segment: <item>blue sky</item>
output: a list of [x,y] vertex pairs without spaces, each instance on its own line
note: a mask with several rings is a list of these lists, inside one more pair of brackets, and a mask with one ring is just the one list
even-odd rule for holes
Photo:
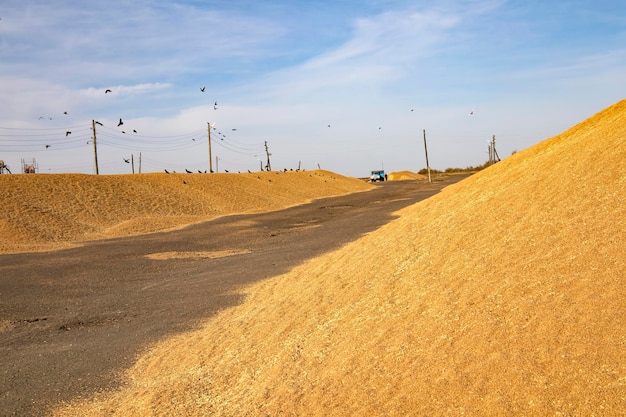
[[626,80],[626,4],[617,1],[451,0],[436,1],[371,0],[301,1],[278,0],[182,1],[83,1],[3,0],[0,10],[0,156],[16,173],[23,159],[37,159],[40,173],[95,172],[91,120],[96,120],[98,162],[100,174],[129,173],[132,168],[124,160],[133,156],[137,172],[140,153],[142,172],[208,170],[207,122],[215,123],[211,141],[213,169],[235,171],[258,170],[266,160],[264,142],[268,142],[272,169],[326,169],[348,176],[367,176],[372,169],[416,171],[425,167],[423,132],[425,128],[431,168],[478,166],[487,160],[488,142],[494,134],[501,159],[555,135],[625,97]]

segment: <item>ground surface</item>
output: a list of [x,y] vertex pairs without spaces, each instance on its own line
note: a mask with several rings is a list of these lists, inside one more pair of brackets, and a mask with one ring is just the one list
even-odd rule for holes
[[390,221],[395,211],[435,194],[442,188],[463,178],[459,176],[432,183],[411,181],[381,183],[371,191],[324,199],[274,212],[223,217],[176,231],[90,242],[81,247],[51,252],[0,255],[0,292],[3,301],[0,310],[0,415],[38,415],[55,402],[90,396],[95,391],[116,386],[120,372],[131,365],[142,350],[163,337],[191,329],[200,321],[227,307],[236,305],[242,300],[235,290],[241,286],[286,272],[295,266],[356,239]]

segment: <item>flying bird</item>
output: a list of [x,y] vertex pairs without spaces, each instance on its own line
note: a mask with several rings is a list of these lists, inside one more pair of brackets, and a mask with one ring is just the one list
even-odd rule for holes
[[469,115],[468,113],[469,116],[474,115],[474,111],[472,109],[472,111],[470,111]]
[[201,88],[200,89],[201,92],[205,92],[205,87],[204,86]]
[[103,126],[103,124],[101,122],[97,121],[95,121],[95,124],[97,124],[101,126]]
[[66,115],[69,113],[66,111],[64,111],[64,114]]
[[121,133],[125,134],[126,132],[125,131],[121,131]]
[[218,106],[217,108],[218,104],[217,101],[215,101],[214,106],[214,110],[217,110]]
[[138,133],[137,132],[134,128],[133,131],[134,133]]
[[112,90],[108,89],[106,89],[105,92],[105,94],[112,92]]
[[47,149],[51,147],[51,145],[45,145],[46,150]]
[[121,118],[119,120],[118,126],[117,124],[118,127],[124,124],[123,123],[123,122]]
[[73,132],[70,131],[66,131],[65,137],[66,135],[66,137]]
[[130,159],[123,158],[124,162],[126,163],[130,163]]

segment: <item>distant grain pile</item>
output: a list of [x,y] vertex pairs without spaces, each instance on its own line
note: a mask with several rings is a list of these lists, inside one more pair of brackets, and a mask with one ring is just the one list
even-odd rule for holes
[[398,219],[354,243],[246,290],[247,301],[210,319],[201,330],[166,340],[150,349],[127,374],[122,390],[58,410],[56,415],[219,416],[293,415],[332,416],[478,415],[487,416],[536,415],[626,415],[626,164],[626,102],[620,102],[560,135],[513,156],[447,189],[427,201],[402,210]]
[[157,173],[134,175],[92,175],[72,174],[0,175],[0,236],[0,254],[28,250],[42,250],[58,248],[86,240],[146,233],[178,227],[228,214],[274,210],[306,202],[312,199],[366,190],[371,187],[362,181],[324,171],[296,172],[289,171],[234,174],[173,174]]
[[405,180],[427,180],[429,176],[427,176],[417,173],[409,171],[401,171],[397,172],[393,172],[389,174],[388,175],[388,180],[392,181]]

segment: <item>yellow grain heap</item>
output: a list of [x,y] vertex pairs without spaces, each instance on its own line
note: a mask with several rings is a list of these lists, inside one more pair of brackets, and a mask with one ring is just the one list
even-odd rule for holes
[[0,175],[0,235],[0,254],[28,250],[43,250],[69,246],[72,242],[153,232],[182,226],[229,214],[274,210],[306,202],[312,199],[366,190],[371,187],[362,181],[328,172],[318,171],[199,174],[179,174],[154,173],[131,175],[38,174]]

